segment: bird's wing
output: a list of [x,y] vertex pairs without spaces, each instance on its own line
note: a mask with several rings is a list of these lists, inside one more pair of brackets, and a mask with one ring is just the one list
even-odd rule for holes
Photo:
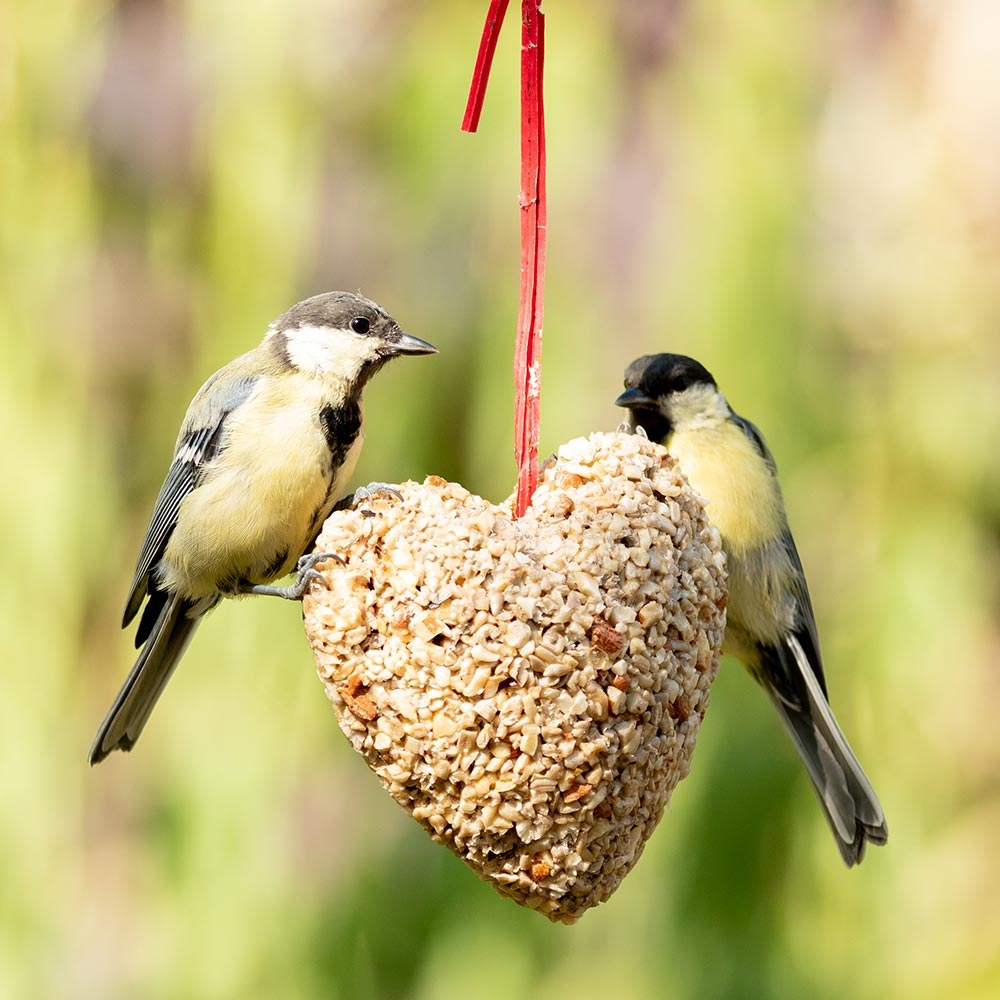
[[[176,524],[180,506],[185,497],[195,489],[203,478],[206,466],[223,450],[226,419],[249,395],[254,386],[255,378],[220,381],[218,372],[200,391],[182,428],[175,450],[174,458],[159,494],[143,541],[123,618],[123,629],[135,617],[149,589],[149,575],[164,550]],[[196,410],[201,419],[196,422],[191,420],[191,410]]]
[[[827,695],[825,677],[822,662],[814,613],[803,567],[791,531],[786,529],[780,543],[793,569],[789,586],[796,605],[792,631],[800,646],[824,695]],[[732,418],[751,442],[768,465],[773,475],[777,476],[777,464],[762,434],[754,423],[732,412]]]

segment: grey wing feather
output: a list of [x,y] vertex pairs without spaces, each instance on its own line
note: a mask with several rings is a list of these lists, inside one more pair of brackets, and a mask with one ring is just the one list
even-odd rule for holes
[[793,588],[793,594],[796,604],[796,620],[792,632],[799,644],[824,696],[828,697],[815,617],[803,567],[791,533],[787,532],[784,541],[788,557],[796,571]]
[[[123,629],[133,620],[147,594],[149,575],[163,551],[176,524],[180,506],[185,497],[196,488],[204,473],[204,468],[223,448],[223,433],[226,417],[248,397],[256,380],[250,377],[220,384],[221,370],[205,383],[190,407],[175,448],[175,457],[156,501],[139,555],[123,618]],[[200,419],[198,426],[192,427],[191,413],[197,406]]]
[[200,478],[201,471],[199,466],[193,462],[176,459],[172,464],[157,499],[138,559],[135,573],[123,617],[122,628],[127,627],[137,613],[148,592],[148,577],[154,563],[160,556],[176,523],[178,513],[181,502],[196,486]]

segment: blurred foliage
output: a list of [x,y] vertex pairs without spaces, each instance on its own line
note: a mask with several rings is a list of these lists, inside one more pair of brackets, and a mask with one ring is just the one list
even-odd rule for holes
[[497,500],[513,487],[510,362],[517,305],[517,22],[504,31],[479,135],[457,130],[486,1],[209,0],[9,0],[0,6],[0,411],[7,475],[1,496],[4,695],[0,703],[0,996],[182,998],[723,997],[982,998],[1000,995],[1000,798],[998,578],[1000,574],[1000,337],[1000,9],[993,0],[773,0],[652,0],[547,2],[550,231],[542,449],[621,419],[612,405],[625,363],[642,352],[670,349],[693,353],[714,372],[736,408],[761,423],[776,454],[820,619],[834,706],[883,799],[893,836],[856,871],[844,871],[791,748],[751,681],[729,664],[717,683],[693,768],[636,871],[609,903],[565,929],[502,900],[403,816],[347,746],[320,691],[294,607],[268,601],[225,604],[205,624],[135,753],[86,769],[88,741],[133,658],[118,622],[138,543],[187,401],[209,371],[256,343],[268,321],[300,297],[329,288],[360,288],[441,349],[439,358],[391,367],[368,391],[369,434],[357,481],[445,475]]

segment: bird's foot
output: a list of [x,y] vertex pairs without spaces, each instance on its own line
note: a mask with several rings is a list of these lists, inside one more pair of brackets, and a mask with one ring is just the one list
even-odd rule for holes
[[297,564],[297,574],[295,582],[285,587],[260,584],[247,584],[240,587],[240,593],[262,596],[271,596],[294,601],[300,601],[313,581],[325,581],[323,575],[314,568],[318,563],[332,559],[344,564],[344,560],[338,554],[314,552],[301,557]]
[[629,421],[622,421],[616,429],[616,433],[633,434],[644,438],[648,438],[645,429],[640,425],[633,426]]
[[396,486],[382,482],[373,482],[357,489],[349,500],[349,507],[356,508],[364,503],[368,503],[378,496],[390,497],[397,500],[403,500],[402,494]]
[[402,496],[397,487],[391,484],[380,482],[373,482],[359,488],[353,493],[347,495],[337,502],[334,509],[338,511],[352,510],[365,503],[369,502],[379,495],[402,501]]

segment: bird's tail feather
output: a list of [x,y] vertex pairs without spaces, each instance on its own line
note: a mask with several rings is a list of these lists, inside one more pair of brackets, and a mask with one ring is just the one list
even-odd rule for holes
[[116,748],[127,752],[135,744],[155,705],[192,637],[203,615],[197,605],[178,597],[164,595],[165,599],[138,658],[101,725],[90,750],[88,760],[91,765],[98,763]]
[[803,701],[797,705],[782,697],[775,687],[765,682],[765,687],[797,749],[813,784],[844,861],[850,867],[863,860],[867,843],[884,844],[889,834],[883,810],[870,783],[835,719],[798,640],[792,635],[786,637],[787,652],[794,661],[794,671],[802,680]]

